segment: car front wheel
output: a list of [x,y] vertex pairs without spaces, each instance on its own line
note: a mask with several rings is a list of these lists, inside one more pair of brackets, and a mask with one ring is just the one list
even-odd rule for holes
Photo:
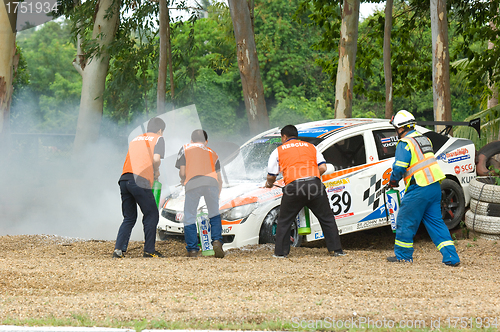
[[465,199],[462,187],[457,183],[450,179],[444,179],[441,183],[441,193],[442,191],[441,205],[442,217],[446,225],[450,230],[456,227],[460,222],[465,211]]
[[[276,239],[276,234],[277,224],[280,208],[279,206],[270,211],[266,216],[263,221],[260,231],[259,236],[259,243],[262,244],[266,243],[270,243],[274,244]],[[302,239],[303,237],[298,234],[298,226],[296,221],[292,221],[291,230],[290,242],[291,246],[298,247],[301,245]]]

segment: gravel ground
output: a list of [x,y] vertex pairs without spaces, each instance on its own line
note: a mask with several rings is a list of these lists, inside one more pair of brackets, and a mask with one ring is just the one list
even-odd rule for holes
[[500,245],[493,241],[466,239],[457,241],[457,249],[463,263],[458,267],[447,267],[441,263],[441,256],[424,231],[419,233],[415,240],[415,263],[387,263],[384,258],[391,255],[394,236],[389,227],[341,236],[347,257],[330,257],[323,246],[293,248],[288,259],[272,259],[273,245],[257,245],[228,251],[225,259],[184,257],[184,245],[180,240],[174,239],[157,243],[157,249],[168,256],[162,260],[141,258],[143,242],[130,242],[128,256],[124,260],[111,259],[114,243],[110,241],[85,240],[44,235],[0,237],[0,320],[55,317],[68,318],[74,315],[85,315],[96,321],[116,320],[125,321],[137,319],[180,321],[245,322],[319,320],[330,318],[346,320],[364,317],[374,320],[425,320],[428,327],[431,320],[440,318],[442,322],[449,317],[500,318]]

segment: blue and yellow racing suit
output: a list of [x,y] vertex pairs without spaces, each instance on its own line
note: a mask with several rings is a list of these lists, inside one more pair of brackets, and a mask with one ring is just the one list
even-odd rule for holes
[[413,261],[413,239],[422,221],[434,243],[443,256],[442,262],[448,265],[454,265],[460,262],[457,252],[447,227],[442,219],[441,210],[441,190],[439,181],[443,179],[444,175],[437,164],[432,151],[432,146],[429,140],[412,129],[406,136],[399,141],[396,148],[395,159],[390,177],[391,183],[397,183],[404,178],[406,189],[397,218],[396,238],[394,251],[398,260]]

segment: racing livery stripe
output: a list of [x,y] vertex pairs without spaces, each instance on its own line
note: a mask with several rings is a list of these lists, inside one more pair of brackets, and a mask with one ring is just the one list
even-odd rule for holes
[[374,166],[381,163],[386,161],[387,160],[384,160],[369,164],[367,164],[363,165],[338,171],[335,172],[327,175],[322,176],[322,181],[325,182],[334,178],[347,175],[357,171],[362,170],[369,167]]
[[232,221],[229,221],[222,219],[221,222],[222,225],[232,225],[239,224],[241,223],[243,219],[236,220]]

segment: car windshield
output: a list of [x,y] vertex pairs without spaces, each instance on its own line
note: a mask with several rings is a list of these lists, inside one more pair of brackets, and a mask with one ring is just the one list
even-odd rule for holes
[[[230,183],[236,181],[261,181],[266,179],[267,173],[267,168],[269,157],[274,150],[281,144],[281,137],[273,136],[264,136],[253,141],[241,147],[235,158],[223,166],[223,177],[225,177],[224,181]],[[314,144],[318,143],[318,139],[309,137],[299,137],[300,140],[306,141]]]

